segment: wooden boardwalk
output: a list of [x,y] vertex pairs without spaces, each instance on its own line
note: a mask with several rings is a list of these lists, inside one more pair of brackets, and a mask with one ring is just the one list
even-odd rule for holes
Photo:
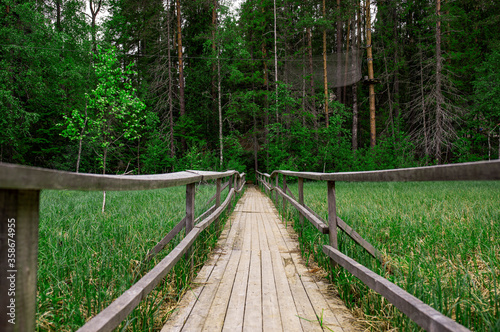
[[339,299],[332,296],[327,284],[318,280],[308,270],[302,262],[297,242],[291,238],[288,231],[282,223],[270,199],[264,195],[254,187],[248,187],[229,220],[213,255],[198,274],[191,289],[182,299],[177,310],[163,327],[162,332],[175,331],[331,331],[357,331],[352,324],[354,318]]

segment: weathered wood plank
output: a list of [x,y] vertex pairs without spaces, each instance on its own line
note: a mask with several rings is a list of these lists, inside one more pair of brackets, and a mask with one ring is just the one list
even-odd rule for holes
[[[263,324],[262,317],[262,292],[261,267],[260,250],[252,249],[251,253],[250,262],[249,275],[245,307],[243,331],[262,331]],[[258,227],[255,227],[255,222],[252,230],[252,237],[254,238],[255,233],[258,233]]]
[[263,331],[267,331],[271,332],[283,330],[280,313],[275,281],[275,276],[272,262],[271,253],[269,249],[261,251],[262,273],[262,295]]
[[289,196],[283,193],[283,192],[280,188],[276,187],[275,186],[274,190],[287,200],[304,215],[306,219],[310,221],[322,234],[328,234],[328,229],[329,229],[328,225],[325,225],[324,223],[311,213],[305,208]]
[[228,307],[233,287],[238,266],[240,262],[241,254],[241,250],[234,250],[231,254],[230,258],[218,290],[217,295],[214,299],[203,328],[206,331],[221,331],[224,325],[224,321]]
[[471,331],[453,320],[447,317],[391,282],[375,273],[357,262],[330,246],[323,246],[323,252],[358,278],[369,287],[379,293],[421,327],[429,332],[446,331],[452,332]]
[[107,307],[78,330],[80,332],[110,331],[120,324],[126,317],[152,289],[156,286],[187,251],[195,241],[201,231],[199,228],[195,227],[165,258],[135,284],[114,301]]
[[274,171],[271,175],[272,178],[278,174],[282,174],[316,180],[331,181],[366,182],[384,182],[395,181],[399,182],[406,181],[461,181],[494,180],[500,180],[500,160],[495,160],[491,161],[484,161],[442,165],[410,168],[387,170],[355,172],[323,173],[296,172],[286,171]]
[[335,186],[335,181],[327,181],[327,189],[328,211],[328,219],[329,239],[329,243],[333,248],[338,248],[337,227],[336,201]]
[[247,289],[249,271],[251,250],[242,250],[240,259],[234,282],[233,288],[229,302],[224,324],[223,331],[231,332],[238,331],[242,331]]
[[10,190],[0,189],[0,274],[1,280],[0,285],[0,301],[1,305],[0,330],[8,332],[13,331],[35,331],[35,325],[37,267],[38,241],[39,201],[39,190]]
[[186,222],[186,218],[183,218],[172,230],[149,251],[146,257],[146,261],[148,261],[164,248],[185,226]]
[[111,191],[130,190],[143,190],[156,189],[184,185],[191,183],[226,177],[234,174],[240,176],[237,171],[215,172],[187,171],[172,173],[152,175],[110,175],[77,173],[4,163],[0,163],[0,187],[7,189],[31,189],[35,190],[48,189],[89,190],[94,190],[98,191],[107,190]]

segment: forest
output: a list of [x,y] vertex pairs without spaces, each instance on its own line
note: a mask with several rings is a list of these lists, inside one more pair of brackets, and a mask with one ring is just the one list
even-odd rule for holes
[[382,169],[493,159],[500,158],[500,9],[496,0],[243,0],[236,11],[230,9],[234,2],[226,0],[2,0],[0,18],[0,161],[79,172],[119,174],[163,173],[191,169],[217,170],[230,169],[247,172],[286,169],[301,171],[344,171]]

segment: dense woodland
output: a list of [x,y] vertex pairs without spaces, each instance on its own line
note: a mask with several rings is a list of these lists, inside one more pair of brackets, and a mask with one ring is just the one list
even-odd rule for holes
[[[2,0],[0,22],[0,161],[75,171],[113,174],[170,172],[188,169],[236,169],[240,171],[287,169],[302,171],[339,171],[390,168],[500,158],[500,7],[495,0],[245,0],[237,14],[229,11],[230,1],[222,0]],[[359,77],[350,72],[353,67],[359,70]]]

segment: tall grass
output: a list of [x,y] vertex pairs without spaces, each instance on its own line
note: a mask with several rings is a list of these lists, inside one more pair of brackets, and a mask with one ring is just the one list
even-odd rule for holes
[[[436,309],[474,331],[500,331],[500,182],[431,182],[409,183],[340,183],[336,185],[338,215],[385,255],[386,261],[382,264],[370,256],[339,229],[339,250],[388,279]],[[360,313],[372,330],[386,330],[394,328],[406,331],[420,330],[416,325],[384,299],[367,287],[340,266],[331,270],[331,277],[346,304]],[[322,266],[329,270],[327,257],[322,253],[322,245],[328,243],[328,237],[319,234],[306,220],[304,228],[299,225],[297,212],[289,206],[284,216],[295,221],[295,227],[300,235],[300,248],[306,260],[312,256]],[[327,220],[326,182],[305,182],[304,187],[305,203]],[[288,185],[297,198],[297,183]],[[281,209],[281,202],[277,206]]]
[[[157,190],[122,192],[108,192],[106,211],[101,214],[102,192],[54,191],[42,191],[40,213],[37,306],[37,331],[74,331],[106,307],[159,262],[184,237],[184,230],[161,252],[149,262],[144,261],[148,251],[168,233],[185,216],[185,186]],[[194,273],[189,263],[182,259],[165,279],[128,317],[117,330],[151,331],[161,328],[171,307],[185,290]],[[195,259],[195,270],[199,269],[217,240],[219,228],[213,223],[195,243],[192,255]],[[195,216],[199,216],[209,207],[205,203],[215,192],[215,185],[199,185],[196,192]],[[222,200],[228,195],[224,190]]]

